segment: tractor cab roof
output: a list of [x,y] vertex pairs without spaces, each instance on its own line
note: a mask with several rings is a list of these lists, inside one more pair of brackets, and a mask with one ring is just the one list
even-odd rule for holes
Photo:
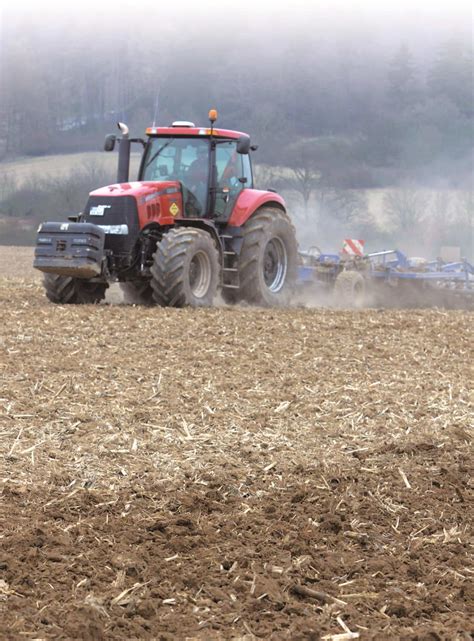
[[189,126],[193,123],[180,123],[167,127],[150,127],[146,129],[146,134],[151,137],[158,136],[182,136],[186,137],[201,136],[209,137],[211,134],[215,137],[219,137],[236,140],[244,136],[249,136],[245,133],[231,130],[211,128],[207,127],[201,127]]

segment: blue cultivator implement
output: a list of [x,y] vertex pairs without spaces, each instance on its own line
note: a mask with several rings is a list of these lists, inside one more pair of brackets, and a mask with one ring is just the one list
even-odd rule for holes
[[439,259],[429,261],[421,258],[410,258],[399,250],[389,250],[359,255],[337,254],[326,254],[311,250],[300,254],[302,263],[299,268],[299,284],[301,288],[332,297],[333,302],[343,307],[381,306],[388,307],[441,307],[463,309],[474,309],[474,266],[465,259],[455,262],[445,262]]

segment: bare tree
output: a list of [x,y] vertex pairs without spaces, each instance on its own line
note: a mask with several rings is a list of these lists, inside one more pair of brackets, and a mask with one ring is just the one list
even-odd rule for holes
[[325,189],[334,190],[337,183],[337,176],[345,171],[352,151],[352,143],[347,139],[335,136],[321,136],[317,138],[302,139],[289,146],[284,160],[291,169],[291,175],[284,178],[284,186],[298,192],[302,198],[305,211],[307,212],[311,198],[315,191],[319,189]]
[[461,240],[460,244],[464,255],[468,256],[471,260],[474,259],[474,191],[472,190],[460,192],[458,195],[456,205],[456,216],[459,226],[459,235]]
[[291,169],[293,176],[285,178],[284,183],[286,188],[294,190],[299,193],[302,199],[305,212],[308,213],[309,204],[312,194],[320,184],[321,176],[320,172],[310,166],[305,166],[295,167]]
[[278,172],[277,168],[270,165],[262,164],[255,164],[253,167],[254,184],[257,189],[264,189],[273,188],[277,187],[279,181]]
[[404,233],[408,232],[414,228],[425,219],[429,205],[429,198],[425,191],[417,189],[400,188],[387,191],[383,200],[383,205],[391,223],[395,229]]
[[323,189],[316,192],[316,199],[321,210],[325,214],[330,215],[343,224],[347,225],[351,225],[355,222],[367,220],[368,207],[367,196],[363,191],[350,189]]
[[473,228],[474,226],[474,191],[472,190],[460,192],[457,197],[456,210],[457,216],[460,221],[461,222],[468,227]]
[[0,202],[4,200],[14,192],[18,187],[18,182],[15,175],[10,172],[2,172],[0,175]]
[[86,203],[89,192],[99,185],[112,183],[112,177],[102,165],[96,162],[91,163],[84,163],[80,169],[76,171],[71,171],[68,175],[52,181],[52,187],[58,199],[63,205],[65,212],[72,213],[79,211]]

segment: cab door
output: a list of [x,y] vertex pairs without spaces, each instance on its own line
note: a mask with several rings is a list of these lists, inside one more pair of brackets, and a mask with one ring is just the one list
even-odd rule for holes
[[215,152],[215,165],[216,179],[215,194],[214,217],[219,220],[225,221],[229,218],[231,214],[236,201],[241,191],[245,188],[252,188],[251,177],[249,170],[245,171],[246,167],[250,168],[250,164],[247,154],[245,157],[246,163],[244,160],[244,155],[237,153],[237,141],[216,141]]

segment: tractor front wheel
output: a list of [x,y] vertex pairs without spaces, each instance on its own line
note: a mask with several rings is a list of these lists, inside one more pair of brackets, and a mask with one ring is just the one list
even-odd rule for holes
[[267,306],[280,305],[288,302],[291,292],[291,288],[295,281],[297,265],[297,246],[294,228],[286,212],[278,209],[268,208],[262,208],[249,219],[243,227],[243,242],[239,260],[239,276],[240,282],[239,297],[252,304]]
[[155,302],[162,306],[179,307],[189,306],[194,307],[211,306],[217,291],[219,276],[219,255],[215,244],[210,234],[200,229],[185,227],[187,228],[174,228],[167,232],[157,246],[153,259],[151,285]]
[[107,283],[96,282],[67,276],[63,276],[51,273],[46,273],[43,282],[46,292],[47,298],[52,302],[58,304],[98,304],[105,296],[105,292],[108,287]]

